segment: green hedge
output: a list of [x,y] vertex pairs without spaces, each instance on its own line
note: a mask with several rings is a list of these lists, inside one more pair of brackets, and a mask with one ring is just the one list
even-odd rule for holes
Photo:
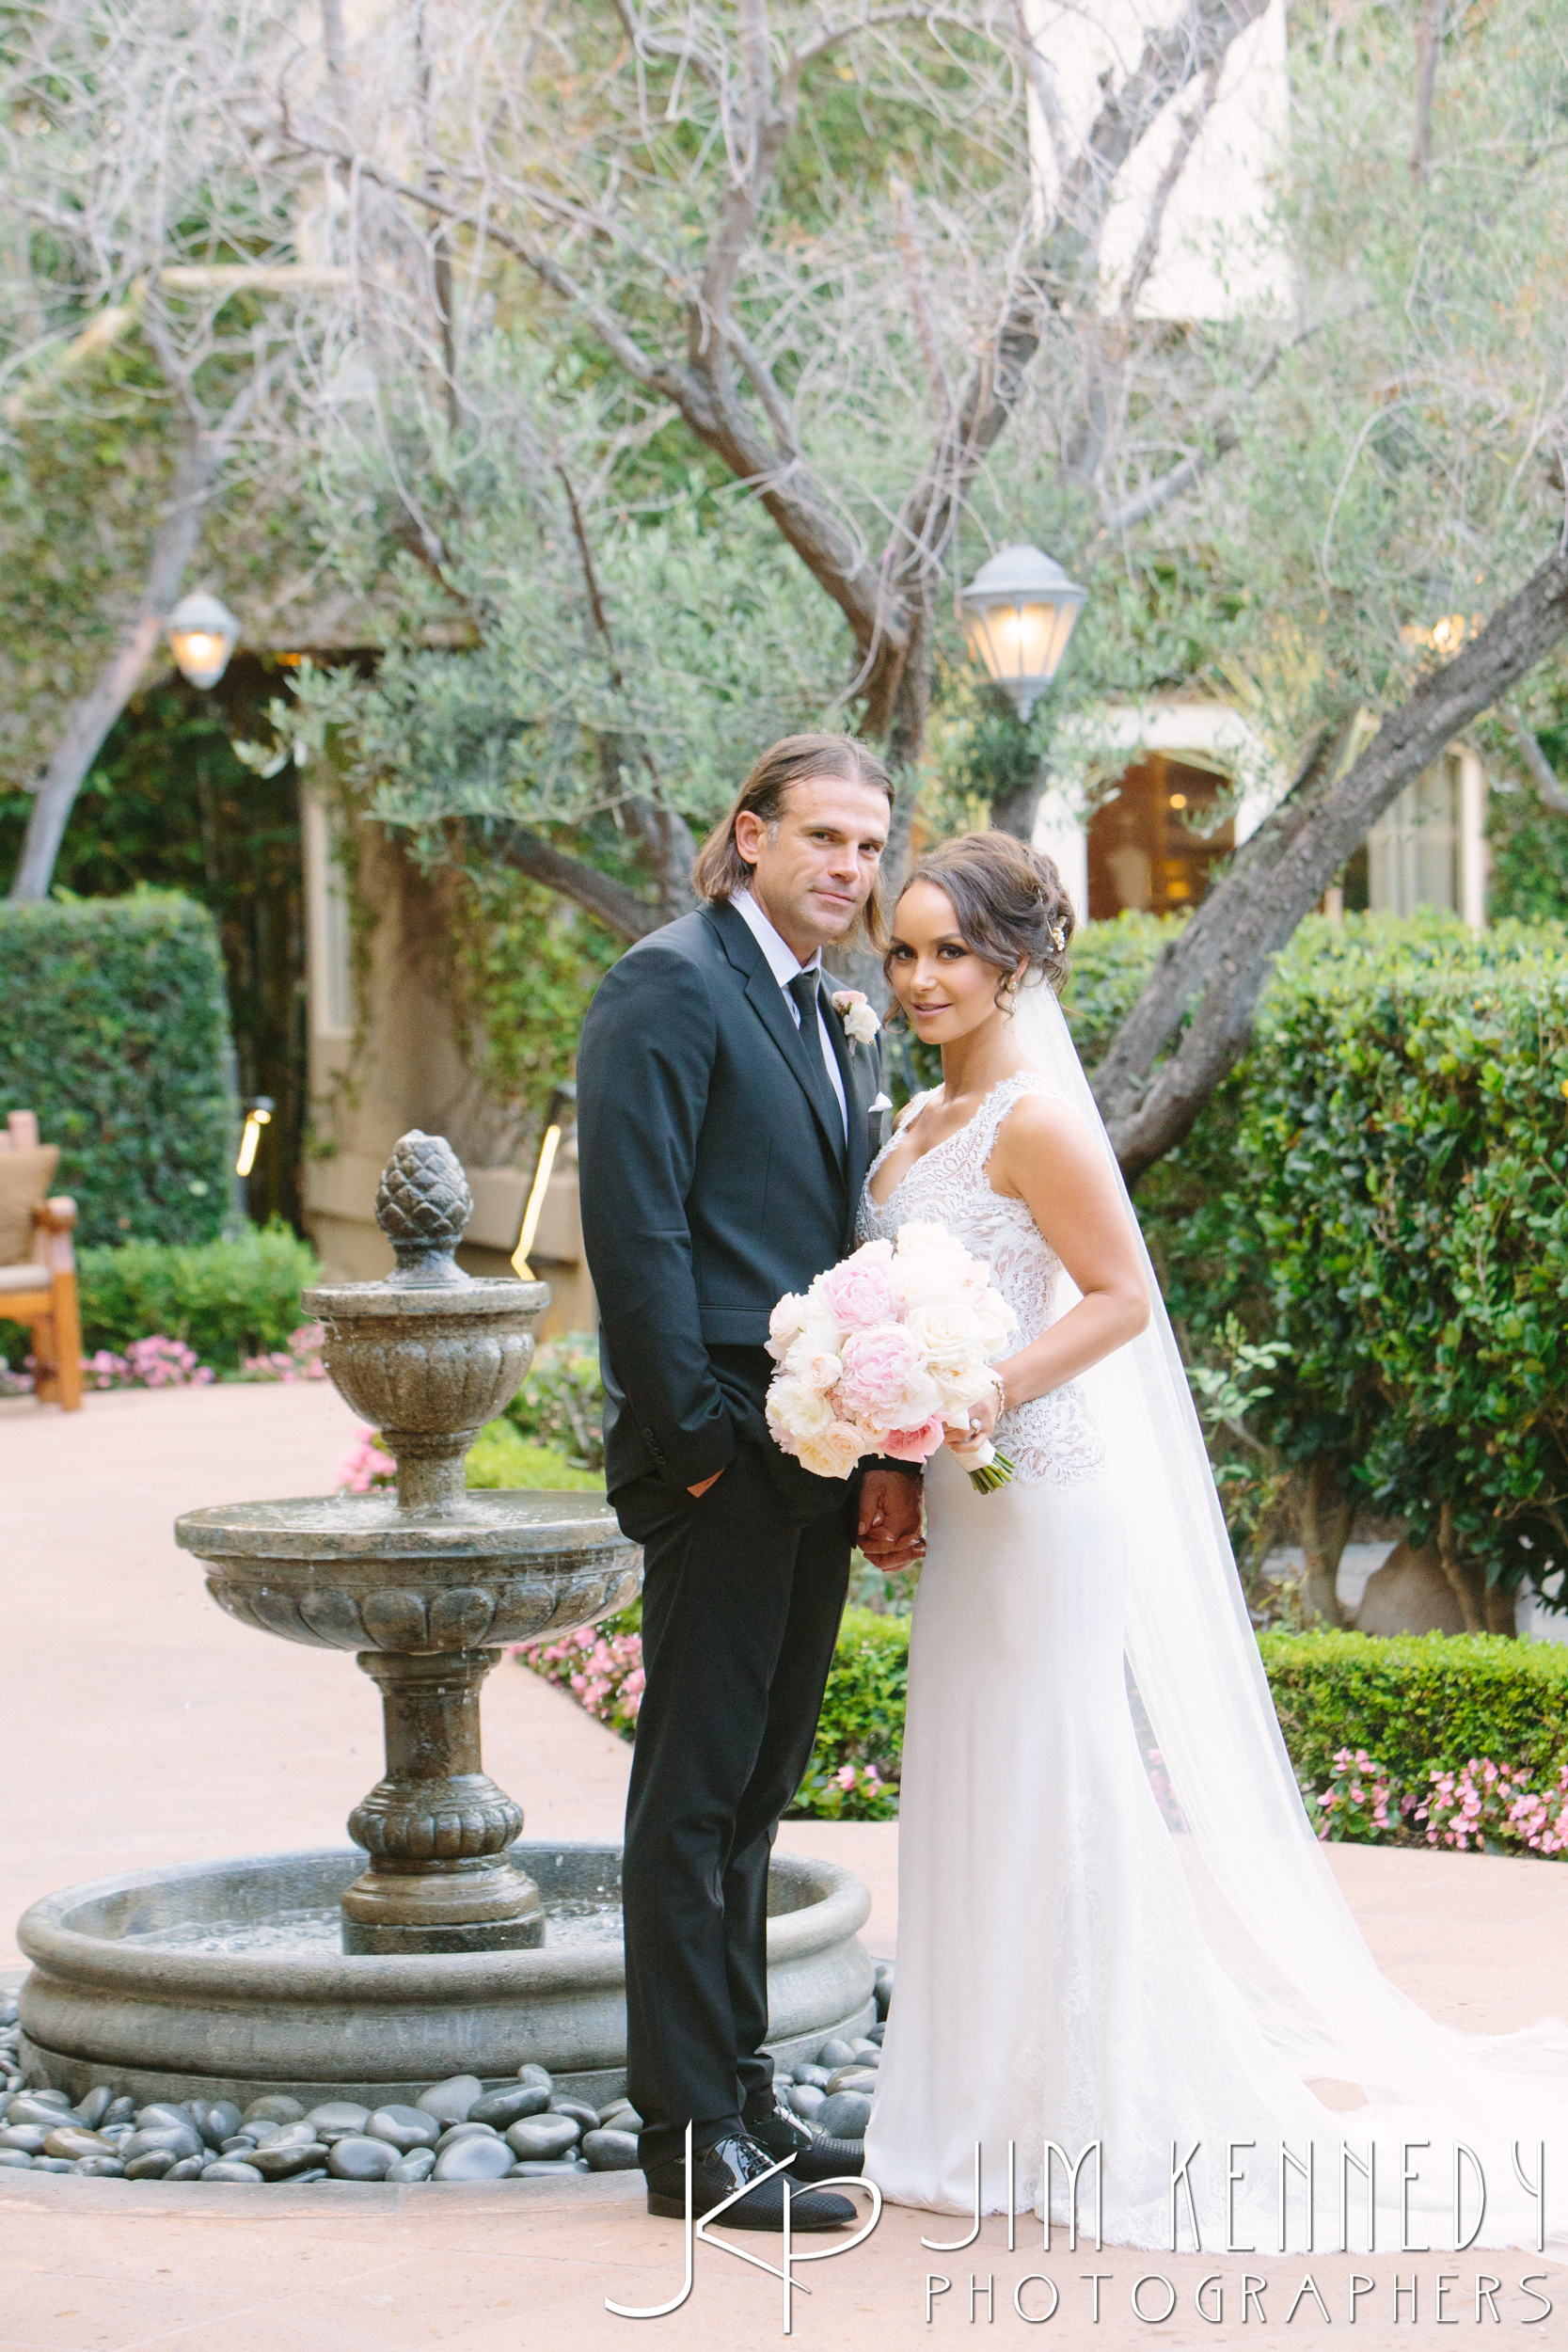
[[[1309,1801],[1336,1782],[1335,1757],[1342,1748],[1364,1749],[1398,1787],[1424,1794],[1432,1771],[1457,1772],[1473,1758],[1488,1758],[1547,1787],[1568,1760],[1568,1648],[1488,1636],[1381,1638],[1326,1629],[1301,1634],[1264,1634],[1259,1646],[1288,1752]],[[845,1766],[875,1762],[884,1780],[897,1785],[902,1749],[910,1620],[847,1611],[808,1776],[795,1811],[874,1817],[894,1808],[863,1802],[859,1788],[834,1803],[835,1774]]]
[[62,1147],[58,1186],[75,1196],[80,1213],[79,1239],[91,1247],[131,1238],[193,1244],[216,1237],[229,1211],[237,1110],[231,1089],[229,1015],[218,936],[209,913],[179,893],[147,891],[123,898],[0,904],[0,1118],[15,1107],[37,1112],[43,1140]]
[[[1283,1341],[1289,1352],[1249,1423],[1287,1468],[1330,1456],[1364,1501],[1407,1526],[1414,1541],[1450,1540],[1456,1557],[1506,1593],[1528,1587],[1559,1598],[1568,1547],[1568,929],[1555,922],[1499,924],[1477,939],[1449,915],[1304,923],[1264,992],[1254,1046],[1179,1149],[1139,1185],[1138,1209],[1190,1359],[1212,1358],[1230,1316],[1251,1339]],[[1069,1012],[1090,1064],[1151,964],[1168,927],[1126,916],[1080,934]]]
[[1341,1747],[1365,1748],[1390,1776],[1410,1787],[1422,1783],[1430,1770],[1456,1771],[1472,1758],[1485,1758],[1547,1778],[1568,1756],[1568,1649],[1556,1644],[1527,1644],[1487,1635],[1376,1637],[1324,1629],[1301,1634],[1267,1633],[1259,1646],[1288,1748],[1302,1784],[1320,1790],[1333,1778],[1333,1757]]

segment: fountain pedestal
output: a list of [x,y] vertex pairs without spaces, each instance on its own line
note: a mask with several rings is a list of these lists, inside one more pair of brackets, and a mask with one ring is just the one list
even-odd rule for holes
[[[383,1179],[376,1209],[399,1263],[385,1282],[319,1287],[304,1302],[324,1323],[326,1371],[398,1462],[397,1490],[197,1509],[177,1521],[176,1540],[205,1565],[209,1594],[238,1623],[293,1643],[351,1652],[383,1692],[388,1771],[348,1819],[358,1851],[265,1856],[129,1875],[44,1899],[23,1916],[18,1938],[35,1967],[20,1996],[28,2074],[74,2093],[105,2079],[147,2098],[249,2097],[263,2088],[377,2104],[450,2074],[497,2079],[535,2059],[599,2103],[624,2085],[625,2019],[617,1848],[579,1842],[522,1849],[522,1809],[483,1772],[479,1691],[506,1645],[569,1632],[624,1607],[637,1595],[641,1566],[602,1494],[464,1492],[464,1458],[478,1430],[500,1412],[528,1372],[546,1286],[467,1278],[451,1257],[470,1208],[461,1168],[441,1138],[405,1136]],[[855,1938],[870,1900],[847,1871],[781,1856],[769,1869],[769,2040],[785,2062],[873,2020],[872,1964]]]

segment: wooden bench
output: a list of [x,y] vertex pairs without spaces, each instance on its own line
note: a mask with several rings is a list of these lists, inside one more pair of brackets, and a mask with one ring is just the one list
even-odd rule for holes
[[57,1402],[64,1410],[79,1410],[82,1399],[82,1356],[80,1316],[72,1238],[77,1215],[75,1201],[64,1196],[49,1197],[48,1187],[58,1162],[58,1149],[40,1145],[36,1117],[27,1111],[12,1111],[0,1136],[0,1317],[27,1324],[32,1330],[36,1393],[40,1402]]

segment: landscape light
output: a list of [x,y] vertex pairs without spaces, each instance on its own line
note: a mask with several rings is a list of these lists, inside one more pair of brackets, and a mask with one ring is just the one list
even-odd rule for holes
[[183,597],[167,619],[166,633],[177,666],[189,681],[206,690],[221,679],[240,633],[240,623],[217,598],[203,591]]
[[1006,546],[983,565],[969,587],[959,594],[959,608],[971,654],[1013,700],[1023,722],[1053,680],[1087,592],[1069,579],[1057,563],[1031,545]]
[[234,1172],[240,1178],[248,1177],[254,1166],[261,1129],[271,1121],[274,1105],[272,1098],[257,1097],[247,1109]]

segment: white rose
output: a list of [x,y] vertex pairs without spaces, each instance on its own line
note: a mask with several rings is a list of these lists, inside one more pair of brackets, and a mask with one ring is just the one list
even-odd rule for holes
[[942,1402],[942,1390],[933,1369],[913,1372],[907,1382],[897,1408],[886,1423],[887,1428],[906,1429],[917,1427],[941,1409]]
[[829,1349],[817,1348],[809,1353],[802,1353],[799,1361],[791,1363],[789,1370],[806,1390],[817,1394],[824,1394],[835,1387],[843,1373],[843,1364],[840,1356]]
[[825,1477],[842,1478],[848,1476],[860,1459],[863,1449],[863,1435],[852,1423],[830,1420],[829,1425],[819,1434],[800,1442],[797,1456],[808,1470]]
[[788,1294],[780,1299],[770,1314],[768,1349],[777,1360],[784,1356],[801,1329],[806,1316],[808,1300],[800,1295]]
[[995,1391],[995,1383],[990,1368],[983,1362],[966,1360],[932,1364],[931,1375],[940,1391],[944,1412],[962,1414]]
[[1010,1305],[997,1291],[989,1288],[974,1295],[968,1302],[979,1327],[983,1344],[989,1352],[1001,1344],[1002,1341],[1017,1327],[1017,1316]]
[[966,1358],[983,1352],[983,1327],[970,1296],[937,1296],[910,1303],[905,1325],[934,1359]]
[[863,993],[856,991],[840,991],[833,993],[832,1001],[836,1011],[840,1014],[847,1036],[854,1042],[872,1043],[879,1033],[881,1023]]
[[785,1376],[774,1379],[769,1388],[765,1407],[770,1427],[797,1443],[818,1437],[834,1423],[833,1408],[823,1394],[808,1389],[797,1378]]
[[805,1365],[824,1357],[838,1358],[844,1335],[843,1327],[836,1317],[830,1312],[812,1311],[808,1314],[790,1344],[784,1359],[784,1368],[792,1376],[803,1377]]

